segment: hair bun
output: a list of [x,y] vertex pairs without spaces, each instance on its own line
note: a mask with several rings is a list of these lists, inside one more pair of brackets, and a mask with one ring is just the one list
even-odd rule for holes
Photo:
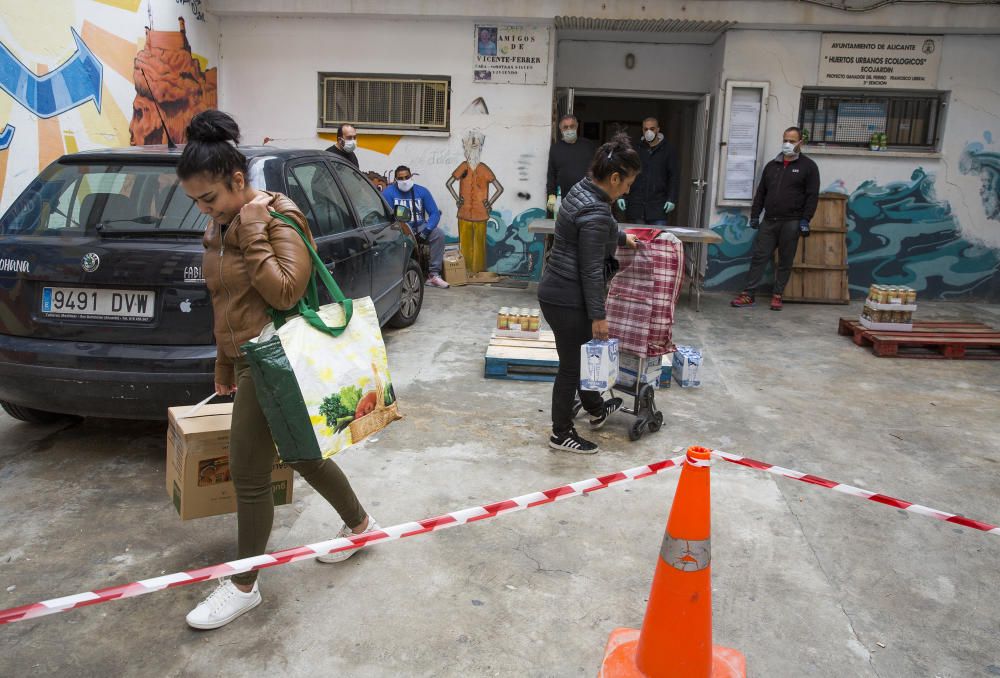
[[194,142],[211,143],[230,142],[238,144],[240,137],[239,127],[233,118],[227,114],[218,110],[210,109],[197,114],[191,121],[186,130],[187,142]]

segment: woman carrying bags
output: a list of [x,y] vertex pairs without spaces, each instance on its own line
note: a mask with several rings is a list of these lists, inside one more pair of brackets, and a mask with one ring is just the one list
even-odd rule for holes
[[573,425],[575,396],[578,392],[584,409],[591,415],[590,426],[593,431],[600,428],[611,414],[623,406],[620,398],[605,400],[596,392],[579,390],[580,374],[580,346],[593,339],[603,340],[609,338],[605,309],[606,286],[618,268],[614,255],[619,244],[637,248],[639,244],[635,237],[619,231],[610,206],[619,198],[627,194],[641,167],[640,159],[625,134],[619,134],[598,149],[587,176],[576,184],[564,198],[556,222],[553,246],[538,289],[540,307],[555,336],[559,367],[552,392],[552,434],[549,440],[550,448],[584,454],[597,453],[598,445],[578,435]]
[[[213,218],[205,232],[203,270],[213,306],[215,338],[218,350],[215,374],[215,390],[218,395],[235,394],[230,437],[230,470],[237,498],[237,551],[240,559],[265,553],[272,525],[274,510],[270,476],[276,453],[270,429],[256,397],[253,379],[239,346],[258,335],[271,320],[269,309],[285,310],[293,308],[305,292],[314,268],[303,238],[289,225],[268,213],[273,211],[291,218],[313,243],[305,217],[292,200],[282,194],[256,190],[249,184],[247,159],[238,149],[239,129],[232,117],[215,109],[195,115],[187,129],[187,142],[176,170],[182,187],[201,212]],[[364,511],[343,471],[330,459],[295,462],[290,465],[332,505],[345,522],[337,537],[380,529],[375,521]],[[187,623],[196,629],[215,629],[228,623],[261,603],[256,570],[224,579],[215,591],[186,616]],[[316,558],[322,562],[338,562],[355,553],[354,549]]]

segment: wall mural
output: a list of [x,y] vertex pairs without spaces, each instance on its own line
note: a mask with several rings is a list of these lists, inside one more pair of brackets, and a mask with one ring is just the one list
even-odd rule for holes
[[[466,133],[462,141],[465,160],[456,167],[446,181],[446,188],[455,201],[457,210],[459,241],[468,271],[474,275],[487,270],[487,226],[493,206],[505,190],[492,170],[481,158],[486,136],[476,127]],[[457,193],[452,185],[457,182],[460,187]]]
[[[875,181],[865,181],[850,194],[847,205],[849,284],[853,297],[863,296],[871,283],[913,286],[925,298],[947,299],[974,298],[994,301],[1000,299],[1000,250],[966,239],[948,202],[935,198],[934,176],[917,167],[908,180],[881,185]],[[747,226],[747,214],[734,210],[720,213],[720,221],[711,227],[725,239],[720,245],[710,245],[706,287],[739,290],[749,265],[751,246],[755,232]],[[1000,194],[1000,156],[972,143],[963,156],[963,172],[977,174],[983,179],[982,199],[988,218],[997,219]]]
[[[980,195],[987,219],[1000,221],[1000,152],[987,150],[981,142],[972,142],[967,144],[960,159],[959,165],[960,173],[968,175],[978,175],[981,180]],[[993,138],[990,132],[986,131],[983,136],[987,144],[993,144]]]
[[[152,98],[159,102],[174,142],[181,143],[186,123],[199,111],[216,106],[217,70],[206,66],[211,59],[194,54],[182,13],[194,18],[205,49],[217,48],[211,38],[218,29],[206,23],[201,1],[155,0],[48,0],[44,3],[9,4],[0,18],[0,159],[0,209],[7,207],[39,171],[61,155],[87,149],[167,142]],[[179,25],[179,30],[153,30],[154,23]],[[144,34],[135,28],[147,22]]]
[[178,144],[186,141],[186,129],[192,118],[201,111],[217,107],[217,68],[202,69],[200,62],[194,57],[187,36],[184,18],[178,18],[179,31],[159,31],[146,27],[146,45],[135,57],[133,80],[136,90],[130,132],[131,145],[154,145],[168,143],[160,117],[161,112],[171,139]]
[[509,211],[491,211],[487,231],[487,268],[499,275],[528,280],[538,280],[541,275],[544,236],[528,232],[528,225],[536,219],[546,219],[545,209],[531,208],[515,216]]

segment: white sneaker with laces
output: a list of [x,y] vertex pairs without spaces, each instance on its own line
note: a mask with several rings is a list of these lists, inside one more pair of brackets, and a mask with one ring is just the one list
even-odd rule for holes
[[219,585],[214,592],[192,610],[186,617],[187,624],[193,628],[205,630],[215,629],[224,626],[259,605],[263,601],[256,581],[251,592],[245,593],[239,590],[229,579],[225,579]]
[[432,275],[427,278],[427,284],[439,288],[446,289],[450,287],[449,283],[448,283],[442,278],[438,275]]
[[[316,560],[323,563],[336,563],[344,561],[352,556],[364,547],[353,549],[317,556]],[[362,532],[357,534],[365,534],[382,529],[370,515],[368,517],[368,527]],[[356,535],[345,523],[335,537],[338,538],[344,538]]]

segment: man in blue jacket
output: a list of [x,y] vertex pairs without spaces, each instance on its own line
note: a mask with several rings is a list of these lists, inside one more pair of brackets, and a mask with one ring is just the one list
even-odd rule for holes
[[430,260],[427,284],[441,288],[448,288],[449,284],[441,277],[445,244],[445,236],[438,226],[441,217],[441,213],[429,191],[424,187],[414,183],[410,169],[402,165],[395,169],[395,183],[391,184],[383,190],[383,196],[391,206],[404,205],[409,209],[412,215],[409,225],[420,241],[428,243],[430,250]]

